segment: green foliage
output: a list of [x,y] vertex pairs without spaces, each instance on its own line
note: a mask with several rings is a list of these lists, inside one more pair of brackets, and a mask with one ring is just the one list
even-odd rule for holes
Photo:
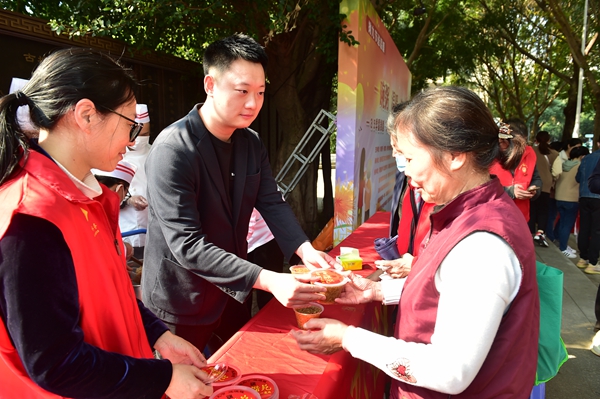
[[[538,130],[545,130],[549,132],[551,137],[551,141],[561,141],[562,139],[563,126],[565,119],[563,112],[566,101],[563,99],[557,99],[549,106],[539,119],[539,126]],[[585,141],[585,136],[594,133],[594,113],[592,108],[591,110],[581,113],[580,118],[579,136]]]
[[[583,2],[559,0],[371,0],[411,70],[413,93],[432,84],[456,84],[468,86],[480,92],[498,117],[518,116],[547,130],[558,131],[565,122],[562,112],[575,74],[571,49],[557,16],[564,14],[565,22],[580,41],[582,28]],[[204,47],[216,39],[237,32],[245,32],[253,36],[267,47],[279,37],[296,44],[301,30],[306,23],[320,28],[311,50],[304,49],[304,59],[314,52],[325,57],[326,65],[336,65],[340,42],[353,46],[358,44],[355,34],[341,24],[345,16],[339,13],[339,0],[215,0],[174,0],[68,0],[57,2],[42,0],[0,0],[0,6],[34,16],[49,19],[54,30],[74,36],[89,35],[108,36],[123,40],[136,48],[153,49],[200,62]],[[594,106],[600,99],[591,95],[595,86],[587,84],[584,91],[584,110],[581,123],[582,132],[588,128],[594,112]],[[590,2],[587,42],[599,31],[600,9],[597,2]],[[593,45],[587,58],[588,65],[599,65],[600,53],[597,45]],[[591,67],[591,75],[598,76],[600,70]],[[414,13],[420,7],[425,7],[425,13]],[[550,12],[558,6],[560,13]],[[319,82],[328,86],[332,82]]]

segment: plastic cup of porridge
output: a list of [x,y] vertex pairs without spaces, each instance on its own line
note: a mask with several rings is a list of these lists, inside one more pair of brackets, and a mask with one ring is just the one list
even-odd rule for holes
[[310,271],[306,266],[302,265],[294,265],[289,268],[292,274],[308,274]]
[[310,303],[309,306],[304,307],[300,308],[294,310],[296,316],[297,324],[300,329],[305,329],[304,326],[305,323],[314,318],[319,318],[324,309],[322,305],[318,303]]
[[341,296],[344,285],[348,283],[349,279],[335,270],[333,269],[317,269],[310,272],[311,278],[316,276],[319,280],[313,280],[312,283],[319,286],[325,287],[328,290],[324,293],[326,297],[325,300],[317,301],[321,304],[335,304],[335,299]]

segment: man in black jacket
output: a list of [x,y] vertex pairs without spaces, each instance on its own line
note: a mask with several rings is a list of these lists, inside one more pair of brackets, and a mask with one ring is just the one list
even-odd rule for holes
[[[248,127],[257,116],[264,101],[266,57],[264,49],[248,36],[237,34],[209,45],[204,56],[204,85],[207,96],[206,102],[195,106],[188,115],[166,128],[155,141],[146,162],[148,185],[149,219],[142,286],[144,303],[176,333],[202,349],[219,323],[228,298],[243,302],[253,288],[269,291],[284,305],[290,307],[321,299],[324,289],[297,281],[289,274],[271,272],[246,261],[248,224],[253,208],[257,209],[263,216],[284,254],[289,259],[295,252],[309,268],[330,267],[336,264],[331,257],[314,249],[299,225],[289,205],[283,200],[272,175],[266,150],[257,134]],[[231,315],[231,322],[243,322],[238,315]]]

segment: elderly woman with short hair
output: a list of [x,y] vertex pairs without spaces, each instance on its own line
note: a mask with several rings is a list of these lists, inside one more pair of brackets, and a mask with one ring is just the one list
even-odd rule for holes
[[539,324],[539,308],[534,247],[525,220],[496,177],[490,176],[489,165],[500,156],[499,129],[488,109],[478,96],[466,89],[457,87],[438,87],[418,93],[395,121],[395,149],[407,158],[406,172],[412,187],[420,193],[425,201],[437,205],[431,216],[432,227],[406,281],[392,280],[377,282],[351,275],[352,283],[347,285],[338,303],[353,304],[375,301],[400,305],[394,337],[387,337],[331,319],[313,319],[305,325],[310,331],[293,331],[300,348],[315,353],[331,353],[343,349],[386,372],[393,379],[391,398],[483,398],[528,398],[535,382]]

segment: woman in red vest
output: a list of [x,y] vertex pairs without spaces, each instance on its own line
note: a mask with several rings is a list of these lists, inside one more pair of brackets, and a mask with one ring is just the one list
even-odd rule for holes
[[335,300],[342,305],[381,301],[385,304],[398,304],[399,308],[394,337],[387,337],[331,319],[313,319],[305,324],[308,330],[292,332],[302,349],[315,353],[331,353],[342,349],[382,370],[392,378],[391,398],[465,398],[480,399],[503,398],[528,398],[535,382],[538,349],[539,311],[534,245],[524,218],[497,178],[489,175],[490,164],[500,157],[499,138],[500,131],[491,113],[480,98],[469,90],[457,87],[438,87],[418,93],[397,117],[393,133],[396,139],[395,149],[407,157],[406,175],[411,178],[410,184],[426,202],[436,206],[431,215],[431,228],[406,280],[396,279],[377,282],[351,275],[352,283],[345,286],[342,297]]
[[500,134],[499,139],[501,154],[500,159],[494,162],[490,168],[490,173],[497,176],[504,187],[508,195],[513,199],[527,221],[529,221],[530,215],[530,201],[535,200],[540,196],[542,185],[542,180],[536,168],[537,157],[533,148],[527,145],[527,126],[520,119],[515,118],[507,120]]
[[[91,172],[92,168],[109,171],[115,169],[129,145],[133,144],[143,125],[134,122],[136,105],[134,93],[135,81],[129,72],[108,56],[89,49],[62,49],[43,59],[24,89],[0,98],[0,270],[0,398],[55,398],[64,397],[127,398],[161,398],[165,393],[172,398],[202,398],[212,394],[212,388],[201,381],[207,374],[199,369],[207,363],[199,350],[175,335],[136,299],[127,271],[118,224],[119,202],[117,195],[98,182]],[[17,109],[28,105],[31,122],[37,131],[23,132],[24,121],[17,119]],[[154,359],[154,348],[164,360]]]

